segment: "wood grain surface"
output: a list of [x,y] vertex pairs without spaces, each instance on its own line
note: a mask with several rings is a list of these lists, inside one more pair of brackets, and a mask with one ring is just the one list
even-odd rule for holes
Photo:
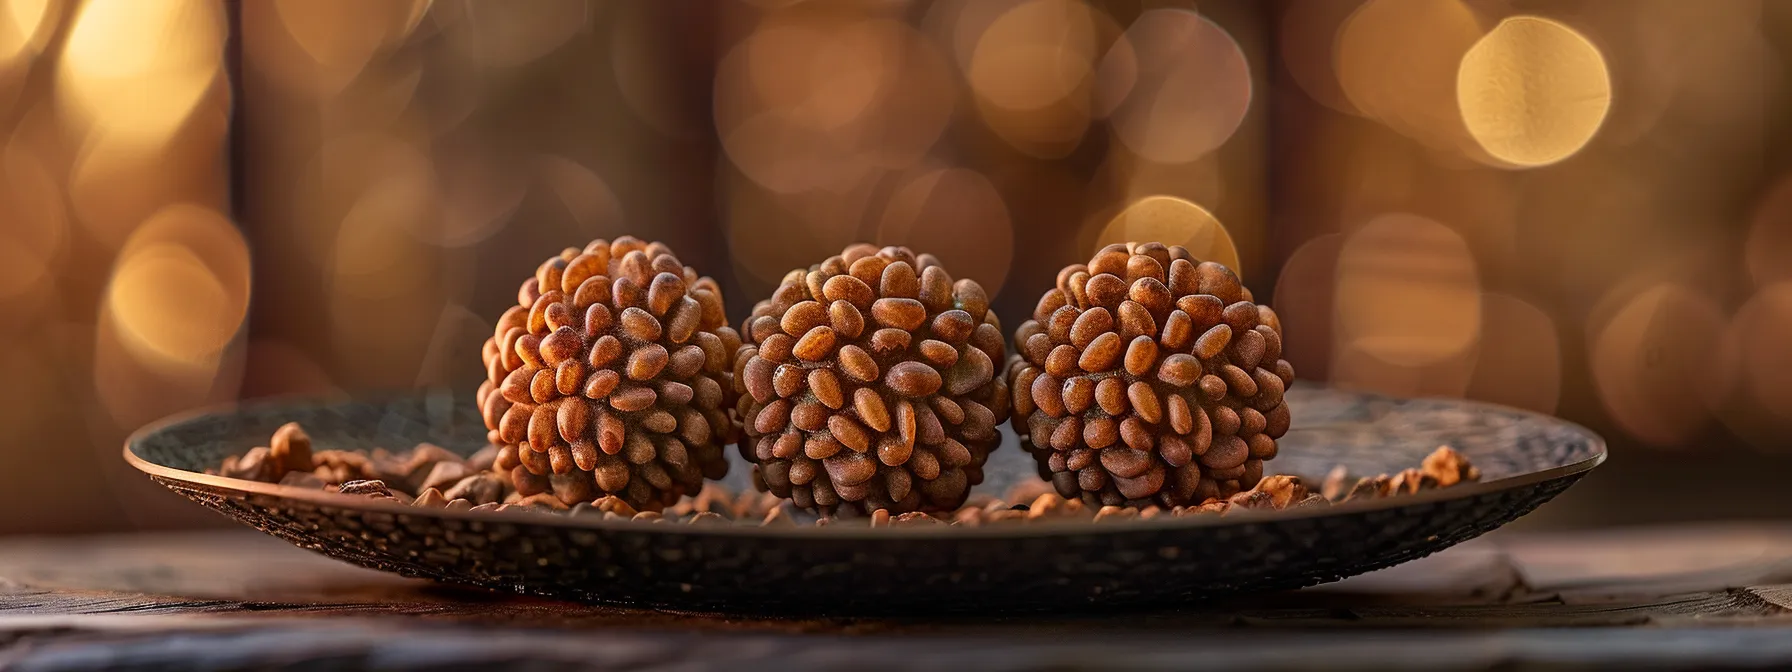
[[1496,533],[1411,564],[1312,589],[1166,611],[1066,614],[1050,618],[864,619],[763,619],[633,610],[531,599],[447,587],[351,567],[249,531],[0,540],[0,665],[9,670],[131,669],[178,670],[295,669],[467,670],[516,669],[1143,669],[1331,667],[1374,669],[1478,669],[1513,666],[1703,667],[1792,665],[1792,526],[1755,524],[1540,534]]

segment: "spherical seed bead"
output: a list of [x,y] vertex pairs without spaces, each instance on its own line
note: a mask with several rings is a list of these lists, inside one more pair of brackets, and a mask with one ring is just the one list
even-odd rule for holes
[[[738,449],[754,466],[755,485],[802,507],[829,514],[839,511],[901,513],[954,510],[982,477],[981,467],[988,451],[1000,444],[996,428],[1013,406],[1009,381],[998,375],[997,364],[1008,361],[1005,341],[982,288],[972,281],[952,279],[935,259],[903,248],[855,246],[804,271],[788,274],[771,300],[761,303],[742,326],[745,337],[738,356],[746,360],[735,380],[749,424]],[[807,374],[778,384],[777,366],[797,366]],[[1049,345],[1051,338],[1042,327],[1034,333]],[[1075,316],[1066,314],[1065,336]]]
[[1187,506],[1255,484],[1263,459],[1274,458],[1274,439],[1286,432],[1290,419],[1284,395],[1294,371],[1282,358],[1282,334],[1273,310],[1255,304],[1234,273],[1217,263],[1198,261],[1180,247],[1148,243],[1107,245],[1086,263],[1064,268],[1036,305],[1032,318],[1013,331],[1020,353],[1004,371],[1012,402],[1012,423],[1044,476],[1061,495],[1094,506],[1151,502],[1164,507]]
[[[486,353],[488,387],[481,413],[501,454],[515,457],[494,461],[492,469],[520,493],[549,493],[567,505],[614,495],[638,510],[657,510],[699,489],[707,477],[718,477],[727,470],[721,447],[739,432],[733,412],[734,351],[720,352],[720,344],[740,341],[720,317],[719,286],[679,263],[667,247],[625,236],[565,252],[544,262],[519,290],[516,303],[499,318],[491,352]],[[773,392],[772,371],[754,371],[749,377]]]

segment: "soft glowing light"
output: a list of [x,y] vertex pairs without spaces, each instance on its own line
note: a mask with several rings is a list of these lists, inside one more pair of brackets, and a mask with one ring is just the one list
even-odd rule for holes
[[1364,114],[1432,148],[1448,151],[1466,151],[1473,148],[1456,103],[1457,67],[1463,55],[1484,34],[1472,10],[1459,0],[1368,0],[1348,18],[1338,38],[1335,68],[1339,82],[1350,103]]
[[945,63],[911,28],[889,20],[852,21],[806,15],[773,21],[737,44],[716,67],[714,112],[716,128],[729,159],[750,179],[770,190],[790,194],[825,188],[846,189],[875,167],[902,167],[917,161],[937,139],[951,116],[950,78],[941,73]]
[[1097,18],[1106,18],[1078,0],[1032,0],[1013,8],[992,23],[978,41],[966,75],[985,123],[1009,144],[1024,153],[1039,158],[1062,158],[1078,146],[1089,124],[1091,75],[1099,43]]
[[878,242],[903,245],[938,256],[956,278],[969,278],[977,281],[992,299],[1000,292],[1011,264],[1014,234],[1006,206],[990,181],[976,172],[959,167],[926,172],[906,182],[891,197],[878,228]]
[[967,77],[973,90],[993,105],[1014,110],[1039,109],[1068,98],[1086,85],[1097,46],[1094,21],[1089,6],[1075,0],[1033,0],[1007,11],[984,32],[973,53]]
[[1222,263],[1244,277],[1236,245],[1226,228],[1205,208],[1183,199],[1169,196],[1151,196],[1131,204],[1109,222],[1098,237],[1094,250],[1113,243],[1157,241],[1169,245],[1184,245],[1195,258]]
[[319,65],[352,73],[360,71],[378,51],[401,41],[414,30],[431,7],[432,0],[385,0],[377,3],[360,0],[273,0],[274,8],[291,38]]
[[835,129],[855,121],[884,94],[895,69],[886,59],[894,57],[900,32],[891,24],[863,22],[838,27],[794,22],[764,28],[745,43],[748,75],[758,98],[776,107],[788,108],[796,123],[823,130]]
[[375,300],[405,297],[417,290],[431,275],[425,251],[410,232],[426,225],[434,215],[432,193],[425,182],[405,179],[390,179],[369,186],[343,218],[337,234],[335,249],[331,260],[332,290],[336,295]]
[[463,54],[479,65],[498,68],[516,67],[531,62],[557,50],[575,35],[589,30],[593,5],[583,0],[530,0],[526,2],[506,3],[462,2],[444,3],[437,12],[450,43]]
[[1505,19],[1463,56],[1457,79],[1457,95],[1465,124],[1481,148],[1499,160],[1523,167],[1547,165],[1568,158],[1585,146],[1603,123],[1611,104],[1611,85],[1603,55],[1588,39],[1558,22],[1538,17],[1522,16]]
[[44,46],[57,23],[61,8],[61,0],[0,0],[0,66],[9,65],[19,60],[34,57]]
[[1243,122],[1253,97],[1250,68],[1240,46],[1224,29],[1203,16],[1186,10],[1158,9],[1142,13],[1105,57],[1100,67],[1096,111],[1109,117],[1117,136],[1130,150],[1149,160],[1176,164],[1195,159],[1223,145]]
[[59,64],[57,93],[66,110],[117,140],[152,146],[167,140],[211,90],[220,66],[224,28],[220,8],[215,0],[89,0],[76,15]]
[[1588,324],[1596,336],[1589,341],[1592,374],[1602,402],[1615,421],[1635,437],[1659,446],[1672,446],[1687,440],[1712,417],[1704,400],[1722,396],[1711,389],[1721,383],[1714,356],[1726,327],[1724,314],[1711,298],[1681,285],[1661,283],[1622,299],[1622,305],[1602,324]]
[[767,189],[782,193],[798,193],[830,187],[861,178],[871,167],[866,157],[858,153],[841,153],[825,133],[797,121],[789,111],[773,108],[732,122],[722,136],[722,146],[731,162],[752,180]]
[[[435,202],[439,187],[435,184],[433,161],[418,146],[392,133],[339,133],[325,140],[300,174],[293,193],[307,195],[292,204],[296,254],[319,266],[328,264],[341,243],[338,232],[352,210],[379,203],[410,203],[405,207],[390,206],[396,211],[410,213],[397,223],[401,232],[416,231],[420,233],[435,225],[421,213]],[[363,197],[369,190],[382,192],[369,200]],[[407,234],[404,242],[414,246],[416,239]],[[379,223],[382,230],[391,226],[385,222]]]
[[216,212],[190,205],[174,205],[145,222],[123,249],[106,293],[105,308],[121,342],[140,360],[149,359],[185,366],[215,366],[219,355],[235,336],[246,314],[250,290],[250,273],[247,246],[233,225]]
[[1337,343],[1394,365],[1417,366],[1439,363],[1456,357],[1473,346],[1481,334],[1481,295],[1477,266],[1464,238],[1440,223],[1413,214],[1393,213],[1377,217],[1350,234],[1339,254],[1336,307]]
[[931,3],[921,23],[925,32],[945,49],[951,60],[961,71],[969,72],[977,48],[987,30],[999,19],[1018,6],[1025,4],[1029,0],[938,0]]

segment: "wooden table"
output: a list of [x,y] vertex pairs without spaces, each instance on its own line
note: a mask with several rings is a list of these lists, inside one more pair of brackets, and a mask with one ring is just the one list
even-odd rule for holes
[[1172,612],[1072,615],[1050,618],[930,621],[845,619],[765,620],[624,610],[498,595],[436,585],[351,567],[248,531],[0,540],[0,670],[71,670],[379,669],[383,670],[602,669],[1143,669],[1335,667],[1387,670],[1545,666],[1700,667],[1792,666],[1792,525],[1750,524],[1559,533],[1497,533],[1412,564],[1322,587]]

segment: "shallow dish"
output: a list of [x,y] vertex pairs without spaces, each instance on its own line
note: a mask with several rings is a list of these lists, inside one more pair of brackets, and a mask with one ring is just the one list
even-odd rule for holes
[[[628,606],[695,611],[822,614],[983,613],[1183,604],[1229,594],[1298,588],[1386,567],[1446,548],[1524,515],[1571,485],[1606,457],[1602,439],[1582,427],[1550,417],[1503,407],[1453,400],[1399,400],[1359,393],[1298,389],[1288,394],[1296,422],[1266,472],[1319,477],[1339,463],[1361,476],[1412,467],[1440,444],[1457,448],[1482,470],[1483,481],[1410,495],[1324,507],[1118,522],[1073,522],[969,528],[937,526],[903,528],[687,526],[519,512],[480,512],[422,509],[347,495],[206,475],[203,470],[265,441],[275,428],[288,421],[300,421],[320,449],[405,448],[425,440],[465,455],[483,446],[486,431],[468,395],[435,392],[373,400],[289,400],[260,402],[169,418],[141,429],[126,442],[125,460],[175,492],[296,545],[371,568],[491,589]],[[1021,480],[1038,478],[1012,433],[986,466],[987,481],[975,490],[999,495]],[[747,466],[735,463],[727,481],[738,490],[746,481]]]

